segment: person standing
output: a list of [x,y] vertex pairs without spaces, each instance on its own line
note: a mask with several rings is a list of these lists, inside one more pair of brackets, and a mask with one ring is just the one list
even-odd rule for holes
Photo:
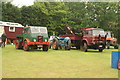
[[4,32],[1,37],[2,41],[2,46],[5,47],[5,43],[7,36],[5,33],[6,32]]

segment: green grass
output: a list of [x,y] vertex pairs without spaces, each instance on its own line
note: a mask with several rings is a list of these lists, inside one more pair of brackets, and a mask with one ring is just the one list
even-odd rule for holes
[[1,70],[3,70],[2,74],[4,78],[117,78],[118,76],[118,70],[114,69],[111,68],[111,51],[117,51],[117,49],[106,49],[102,52],[98,52],[97,50],[90,50],[90,52],[85,52],[78,50],[72,50],[68,51],[62,50],[51,50],[51,49],[47,52],[43,52],[42,50],[28,51],[28,52],[21,50],[16,50],[14,47],[14,45],[7,45],[5,49],[4,47],[2,50],[3,54],[2,53],[3,62],[3,66],[2,64],[3,69]]

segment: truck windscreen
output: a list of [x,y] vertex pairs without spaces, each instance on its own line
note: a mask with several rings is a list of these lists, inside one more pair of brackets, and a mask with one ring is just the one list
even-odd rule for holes
[[47,33],[47,28],[45,27],[31,27],[31,33]]
[[93,30],[93,36],[97,36],[102,35],[100,36],[105,36],[104,30]]

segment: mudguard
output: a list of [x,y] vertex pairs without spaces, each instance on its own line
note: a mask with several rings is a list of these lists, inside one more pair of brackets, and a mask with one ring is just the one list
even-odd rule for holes
[[24,41],[27,41],[28,44],[30,41],[30,40],[26,38],[26,40],[25,38],[22,44],[23,47],[24,45]]
[[67,42],[71,39],[69,37],[65,37],[64,40],[64,45],[67,46],[68,46]]
[[86,45],[90,45],[87,39],[83,39],[82,42],[83,44],[84,41],[88,44]]
[[24,41],[27,41],[28,44],[30,41],[29,39],[24,39]]

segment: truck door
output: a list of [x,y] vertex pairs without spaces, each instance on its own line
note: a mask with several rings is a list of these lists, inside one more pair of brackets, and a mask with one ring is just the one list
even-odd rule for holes
[[84,34],[84,39],[87,40],[89,46],[92,41],[92,30],[87,30],[84,32],[85,36]]

